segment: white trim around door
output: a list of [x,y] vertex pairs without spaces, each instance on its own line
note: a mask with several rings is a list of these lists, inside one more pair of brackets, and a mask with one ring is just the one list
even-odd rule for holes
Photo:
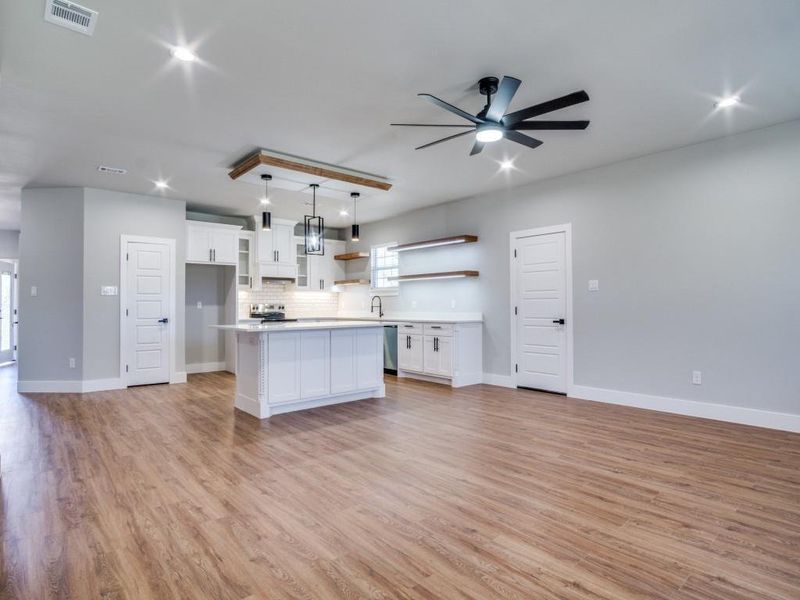
[[570,396],[574,387],[573,364],[573,282],[572,259],[572,230],[571,223],[511,232],[509,236],[510,311],[510,371],[512,387],[517,387],[518,343],[518,323],[515,309],[517,305],[518,281],[516,265],[518,244],[519,239],[556,233],[564,233],[565,238],[565,274],[566,280],[565,351],[566,388],[564,392]]
[[177,374],[175,365],[176,343],[176,331],[175,327],[176,313],[176,240],[172,238],[162,238],[122,234],[120,238],[120,257],[119,320],[120,344],[119,352],[120,360],[119,368],[120,378],[123,387],[128,387],[128,378],[126,373],[127,355],[127,337],[126,314],[128,262],[126,258],[128,243],[142,243],[165,244],[169,249],[169,291],[170,297],[168,323],[168,332],[170,341],[169,360],[169,383],[179,383],[185,380],[185,374]]

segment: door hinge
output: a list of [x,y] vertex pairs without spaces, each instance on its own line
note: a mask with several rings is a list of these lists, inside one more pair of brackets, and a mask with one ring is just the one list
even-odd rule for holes
[[514,258],[517,258],[517,251],[518,250],[514,249]]
[[129,311],[126,307],[125,311],[125,315],[128,316],[129,316]]
[[518,307],[515,306],[514,309],[514,314],[517,315],[518,313]]
[[126,252],[126,261],[129,261],[129,253]]
[[18,274],[16,273],[14,273],[14,278],[15,280],[18,279]]
[[126,373],[127,373],[129,369],[127,364],[126,363],[125,369]]
[[518,364],[515,364],[515,372],[518,373]]

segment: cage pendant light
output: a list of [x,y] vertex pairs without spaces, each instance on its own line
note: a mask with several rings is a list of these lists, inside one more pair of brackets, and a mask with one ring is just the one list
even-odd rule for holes
[[357,200],[360,195],[358,192],[352,192],[351,196],[353,199],[353,222],[351,230],[351,241],[359,241],[360,237],[359,226],[357,222],[357,217],[356,210]]
[[[262,213],[262,223],[261,227],[262,231],[271,231],[271,212],[264,210]],[[262,174],[261,177],[265,184],[265,193],[264,204],[267,204],[269,201],[268,186],[268,182],[272,179],[272,176],[268,174]]]
[[312,216],[306,215],[304,219],[304,234],[305,250],[307,255],[324,255],[324,219],[320,216],[316,216],[316,190],[320,184],[310,184],[313,196],[312,205]]

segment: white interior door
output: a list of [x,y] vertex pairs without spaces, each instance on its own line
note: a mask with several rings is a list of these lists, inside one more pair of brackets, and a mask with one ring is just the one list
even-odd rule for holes
[[15,319],[14,308],[14,269],[12,263],[0,262],[0,364],[14,360],[14,336],[15,330],[14,323]]
[[516,278],[517,378],[517,386],[566,393],[566,309],[567,287],[566,264],[566,234],[561,232],[517,238]]
[[173,303],[171,287],[171,256],[170,247],[164,243],[127,242],[126,319],[126,353],[127,385],[165,383],[170,381],[170,360],[172,344],[169,322],[170,310]]

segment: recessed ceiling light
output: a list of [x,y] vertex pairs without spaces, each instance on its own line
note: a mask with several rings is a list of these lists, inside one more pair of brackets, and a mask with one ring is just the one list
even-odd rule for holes
[[486,126],[478,129],[476,136],[477,141],[487,143],[500,140],[503,136],[503,132],[501,128],[493,126]]
[[187,48],[179,46],[175,46],[171,52],[173,57],[185,62],[193,62],[197,60],[197,56],[193,52]]
[[340,216],[344,217],[349,215],[348,211],[344,209],[341,209],[339,212],[339,216]]
[[156,187],[161,190],[168,189],[169,187],[168,183],[166,181],[162,180],[158,180],[154,182]]
[[271,204],[270,198],[264,197],[260,199],[261,204],[263,205],[267,205]]
[[737,96],[731,96],[720,99],[717,103],[716,101],[715,107],[720,108],[725,108],[734,106],[740,103],[741,99]]
[[509,160],[505,160],[500,163],[500,168],[503,170],[511,170],[514,166],[513,161]]

